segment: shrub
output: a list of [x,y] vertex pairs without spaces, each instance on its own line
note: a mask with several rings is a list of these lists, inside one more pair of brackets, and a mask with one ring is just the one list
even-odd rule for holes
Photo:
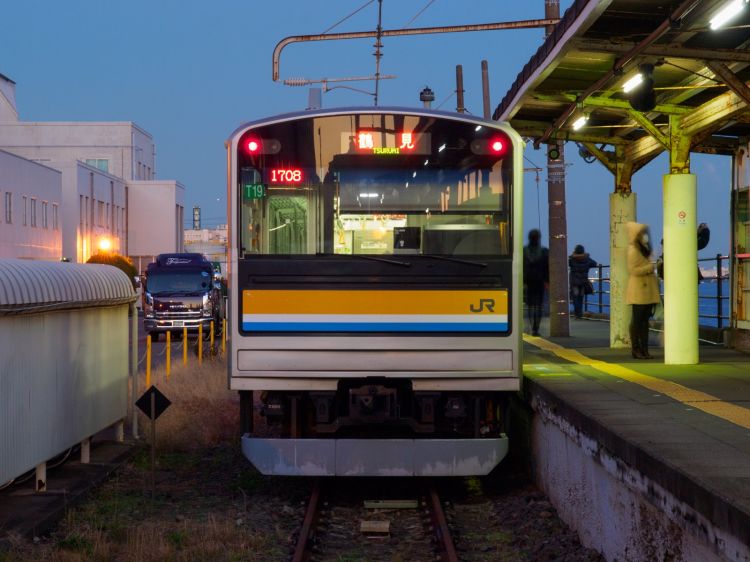
[[87,260],[87,263],[102,264],[110,265],[116,267],[124,272],[128,277],[130,279],[134,289],[137,289],[135,279],[138,275],[138,272],[136,268],[128,257],[117,254],[105,252],[100,252],[93,255]]

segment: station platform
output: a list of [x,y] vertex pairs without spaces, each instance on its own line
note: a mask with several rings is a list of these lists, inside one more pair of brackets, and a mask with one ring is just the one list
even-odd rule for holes
[[[750,355],[706,343],[700,347],[700,364],[692,366],[664,366],[659,334],[651,331],[651,360],[632,359],[629,349],[609,349],[609,325],[606,321],[571,319],[571,337],[546,338],[543,325],[541,337],[524,336],[524,396],[542,425],[550,422],[557,427],[551,434],[537,428],[534,454],[540,458],[536,471],[546,472],[544,490],[558,496],[558,511],[571,503],[571,517],[584,518],[587,505],[595,518],[629,510],[627,504],[645,498],[649,517],[644,521],[632,520],[626,525],[647,527],[652,505],[672,519],[664,532],[692,532],[707,542],[706,553],[716,555],[716,559],[744,560],[750,541]],[[589,543],[603,551],[623,555],[623,545],[603,549],[604,537],[593,537]],[[574,441],[583,452],[577,460],[566,458]],[[586,482],[600,472],[608,474],[608,484]],[[567,444],[563,446],[544,442],[559,434]],[[580,458],[593,458],[596,469],[586,468]],[[614,493],[608,488],[621,485],[630,491]],[[697,559],[684,554],[676,559]],[[674,541],[686,547],[682,538]],[[549,490],[560,486],[567,490]]]

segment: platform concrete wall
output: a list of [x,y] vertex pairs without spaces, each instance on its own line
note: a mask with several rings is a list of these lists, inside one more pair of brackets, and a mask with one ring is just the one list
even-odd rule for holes
[[750,561],[750,548],[715,525],[705,517],[680,501],[662,487],[614,456],[603,446],[569,422],[539,396],[531,396],[533,415],[530,430],[531,455],[536,483],[548,496],[563,520],[578,533],[583,545],[601,552],[608,561],[635,561],[658,560],[706,562],[711,560]]

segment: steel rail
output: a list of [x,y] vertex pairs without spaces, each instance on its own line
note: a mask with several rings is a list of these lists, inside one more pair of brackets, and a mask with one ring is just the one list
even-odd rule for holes
[[428,490],[430,509],[430,514],[433,526],[433,531],[437,539],[440,550],[440,557],[443,562],[459,562],[459,560],[450,532],[440,499],[437,493],[434,485],[429,485]]
[[321,490],[320,480],[316,479],[313,485],[313,489],[311,493],[302,526],[300,531],[292,558],[292,562],[305,562],[311,559],[312,552],[312,547],[314,542],[317,523],[319,516],[319,509]]
[[306,35],[288,36],[279,41],[273,50],[272,75],[273,81],[279,81],[281,51],[288,45],[293,43],[332,40],[372,38],[377,38],[379,32],[381,37],[387,37],[417,35],[447,33],[500,30],[507,29],[520,29],[544,27],[558,23],[559,19],[534,19],[532,20],[523,20],[482,24],[429,27],[408,29],[375,30],[369,31]]

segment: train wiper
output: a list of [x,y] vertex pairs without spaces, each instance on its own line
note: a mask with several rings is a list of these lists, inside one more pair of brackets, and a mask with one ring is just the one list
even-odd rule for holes
[[399,266],[410,267],[412,263],[403,261],[376,257],[374,256],[360,255],[355,255],[353,256],[362,259],[381,262]]
[[484,268],[488,266],[488,264],[484,262],[481,262],[450,257],[446,256],[431,254],[418,254],[423,257],[427,257],[429,258],[457,263],[476,266]]

